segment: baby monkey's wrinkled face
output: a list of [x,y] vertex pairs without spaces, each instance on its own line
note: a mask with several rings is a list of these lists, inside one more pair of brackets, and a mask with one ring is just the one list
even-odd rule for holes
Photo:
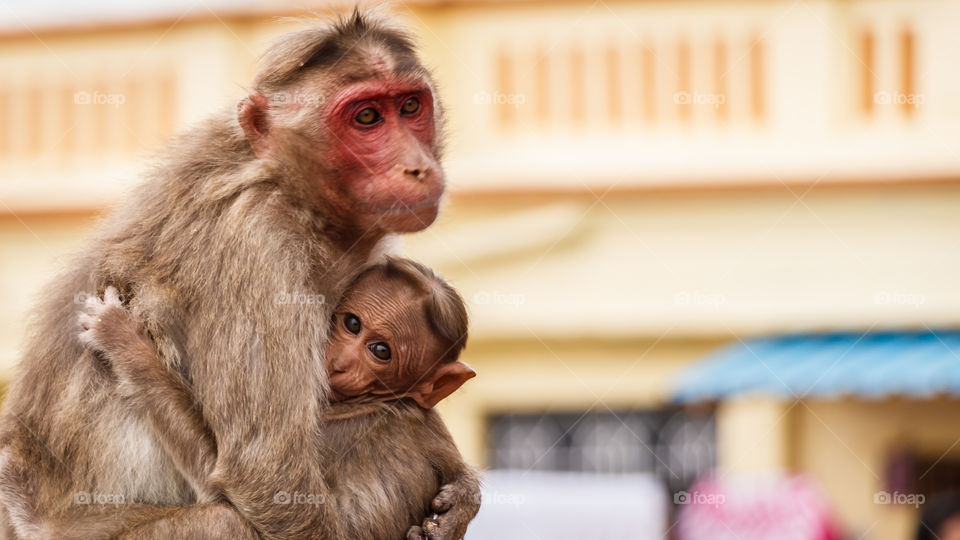
[[448,347],[438,339],[426,318],[424,295],[402,279],[385,277],[382,273],[374,272],[363,277],[346,294],[333,319],[333,329],[326,356],[327,370],[333,394],[332,401],[372,401],[410,397],[428,409],[476,373],[462,362],[440,362]]

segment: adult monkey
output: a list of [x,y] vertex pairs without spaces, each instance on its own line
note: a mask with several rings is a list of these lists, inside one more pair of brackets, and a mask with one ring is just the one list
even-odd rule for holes
[[[290,305],[276,301],[279,296],[305,292],[334,300],[388,234],[423,230],[434,221],[445,183],[441,167],[441,113],[431,77],[418,60],[409,37],[384,22],[357,13],[328,27],[313,27],[284,36],[265,53],[249,94],[234,113],[216,116],[181,138],[132,200],[113,215],[67,273],[48,286],[45,300],[39,305],[18,374],[0,416],[0,501],[9,537],[98,537],[127,532],[138,537],[207,534],[283,537],[307,537],[345,517],[324,505],[275,504],[277,492],[323,496],[326,490],[318,459],[317,420],[328,390],[321,357],[334,302]],[[143,421],[131,412],[109,369],[77,342],[76,295],[102,292],[110,284],[133,298],[167,368],[181,372],[196,394],[199,415],[215,442],[216,463],[209,463],[215,494],[190,485]]]

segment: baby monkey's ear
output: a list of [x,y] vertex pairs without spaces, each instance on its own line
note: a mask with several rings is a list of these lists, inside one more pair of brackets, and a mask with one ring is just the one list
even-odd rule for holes
[[468,380],[476,376],[476,371],[463,362],[456,361],[442,364],[432,373],[428,379],[417,384],[409,395],[422,407],[428,409],[433,407],[440,401],[454,392]]

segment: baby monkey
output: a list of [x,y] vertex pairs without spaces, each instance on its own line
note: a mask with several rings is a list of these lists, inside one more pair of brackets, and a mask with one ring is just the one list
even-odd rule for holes
[[[312,494],[278,492],[274,499],[277,504],[333,504],[339,522],[326,531],[316,531],[319,538],[345,537],[382,539],[463,538],[465,527],[454,530],[457,523],[466,523],[478,512],[480,499],[478,473],[462,459],[444,423],[432,407],[476,374],[458,359],[467,339],[467,315],[463,300],[454,289],[427,267],[406,259],[390,258],[365,270],[353,281],[335,313],[326,359],[333,403],[326,408],[319,436],[325,477],[331,489],[326,501]],[[222,500],[215,481],[216,444],[201,415],[202,403],[198,403],[183,375],[163,364],[135,312],[123,306],[116,289],[108,288],[103,299],[91,298],[80,317],[83,341],[108,363],[117,377],[119,391],[148,418],[162,445],[194,488],[199,503]],[[311,306],[291,305],[291,309],[307,309]]]

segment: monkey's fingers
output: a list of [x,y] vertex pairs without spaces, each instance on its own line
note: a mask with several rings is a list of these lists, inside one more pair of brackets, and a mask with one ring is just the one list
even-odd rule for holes
[[105,291],[104,296],[104,303],[111,305],[116,305],[118,306],[122,305],[122,299],[119,293],[118,289],[112,286],[108,286]]
[[[467,527],[472,518],[468,518],[464,513],[454,509],[444,514],[437,516],[433,519],[425,521],[424,529],[428,540],[460,540],[464,538]],[[428,528],[428,521],[432,524]]]
[[442,527],[437,518],[426,518],[423,523],[422,528],[424,537],[428,540],[442,540],[446,538]]
[[94,351],[100,350],[100,344],[93,329],[86,329],[83,331],[77,334],[78,339],[83,346],[89,350]]
[[407,532],[406,536],[406,540],[424,540],[423,529],[419,526],[415,525],[410,528]]
[[88,331],[96,325],[100,320],[98,316],[83,312],[78,313],[78,322],[80,326],[84,331]]
[[95,349],[96,341],[91,330],[85,330],[79,333],[78,336],[79,341],[87,348]]
[[456,490],[452,484],[448,484],[441,487],[440,491],[431,502],[432,510],[436,513],[440,514],[448,511],[452,507],[453,507],[456,496]]

